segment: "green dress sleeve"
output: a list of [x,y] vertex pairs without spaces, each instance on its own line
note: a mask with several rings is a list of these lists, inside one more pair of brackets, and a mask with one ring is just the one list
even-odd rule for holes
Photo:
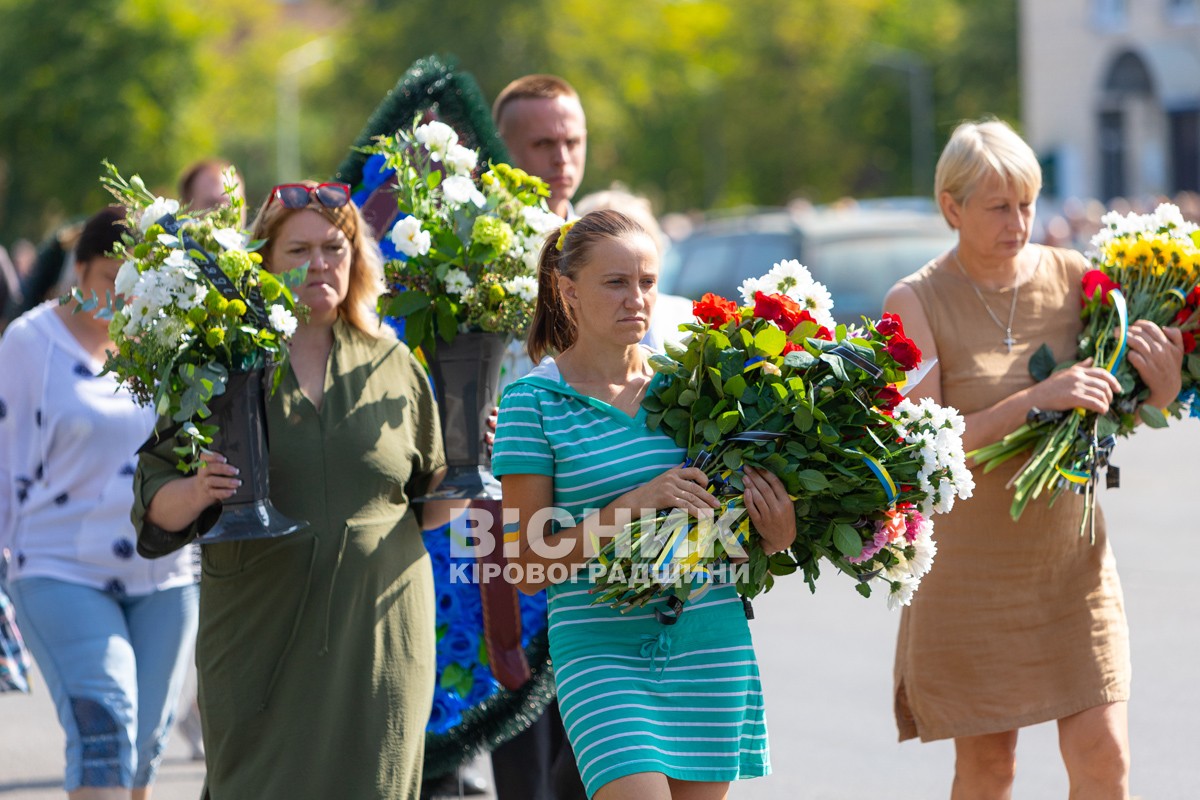
[[220,516],[221,507],[218,502],[206,508],[190,526],[180,531],[168,531],[148,521],[145,515],[151,500],[167,483],[188,476],[176,468],[177,458],[173,451],[175,440],[173,435],[160,435],[175,427],[169,420],[160,419],[154,434],[139,451],[138,464],[134,479],[134,500],[131,512],[131,519],[137,535],[137,552],[147,558],[161,557],[177,551],[211,528]]

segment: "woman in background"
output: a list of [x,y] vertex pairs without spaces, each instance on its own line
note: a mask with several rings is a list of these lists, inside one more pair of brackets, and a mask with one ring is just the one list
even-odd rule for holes
[[[101,374],[111,342],[108,321],[49,300],[17,319],[0,340],[0,374],[5,376],[0,393],[0,545],[13,551],[7,582],[21,631],[53,698],[66,736],[65,788],[72,799],[107,800],[148,798],[168,735],[196,629],[197,591],[190,549],[153,562],[137,555],[129,516],[136,451],[154,427],[154,409],[140,407],[111,374]],[[84,227],[74,253],[78,287],[85,297],[111,295],[121,261],[109,254],[120,249],[125,211],[112,206],[92,217]]]

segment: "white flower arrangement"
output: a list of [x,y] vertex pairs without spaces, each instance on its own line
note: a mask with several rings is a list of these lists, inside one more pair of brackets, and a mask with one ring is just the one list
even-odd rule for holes
[[[126,258],[115,279],[115,292],[100,313],[110,316],[109,332],[117,348],[105,364],[142,404],[153,404],[159,414],[180,423],[179,469],[187,471],[198,467],[201,450],[211,442],[215,427],[201,423],[210,413],[207,403],[224,392],[229,373],[281,362],[286,359],[286,339],[296,330],[295,304],[289,287],[299,284],[303,274],[275,276],[263,269],[257,247],[238,226],[242,204],[234,175],[224,176],[228,205],[199,213],[180,214],[179,202],[151,194],[137,175],[125,181],[113,165],[104,162],[108,173],[100,180],[125,208],[130,230],[117,257]],[[100,299],[76,297],[89,309],[100,305]]]
[[453,341],[458,333],[472,330],[520,335],[528,327],[536,297],[538,254],[546,237],[564,223],[545,206],[549,191],[542,181],[506,164],[491,164],[477,180],[473,175],[478,162],[478,153],[461,145],[453,128],[437,121],[420,124],[419,119],[410,128],[382,138],[363,152],[384,156],[384,165],[396,173],[396,197],[401,214],[386,238],[397,255],[384,265],[391,293],[383,299],[382,312],[406,320],[408,342],[432,353],[439,341]]
[[921,491],[927,494],[918,509],[925,516],[934,513],[947,513],[952,509],[956,497],[965,500],[972,496],[974,488],[973,476],[967,466],[961,438],[965,429],[964,419],[955,408],[941,406],[926,397],[916,404],[905,397],[893,410],[896,434],[908,444],[916,447],[921,466],[917,474]]

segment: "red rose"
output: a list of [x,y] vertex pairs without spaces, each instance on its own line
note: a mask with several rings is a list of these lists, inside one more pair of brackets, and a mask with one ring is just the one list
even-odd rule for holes
[[876,330],[882,335],[886,337],[890,337],[897,334],[904,336],[904,331],[901,319],[898,315],[891,313],[885,312],[880,320],[876,324]]
[[893,385],[888,385],[878,390],[875,395],[874,402],[876,407],[882,411],[889,412],[897,406],[904,397]]
[[780,356],[785,356],[791,352],[803,351],[804,349],[802,346],[790,341],[785,344]]
[[1189,291],[1186,298],[1186,305],[1192,308],[1200,307],[1200,286],[1196,286]]
[[1082,281],[1084,301],[1093,299],[1098,290],[1103,304],[1109,304],[1107,298],[1109,291],[1120,288],[1119,284],[1114,281],[1101,271],[1097,270],[1090,270],[1084,274]]
[[1189,332],[1181,332],[1185,353],[1191,353],[1195,350],[1197,343],[1195,336]]
[[700,300],[693,303],[693,313],[696,318],[717,329],[730,321],[737,318],[739,313],[739,307],[735,302],[711,293],[706,293]]
[[921,360],[921,353],[912,341],[902,335],[897,334],[886,344],[886,352],[906,371],[914,370]]
[[812,319],[811,315],[795,301],[785,295],[779,294],[768,295],[758,291],[755,296],[755,316],[774,322],[786,333],[790,333],[801,321]]

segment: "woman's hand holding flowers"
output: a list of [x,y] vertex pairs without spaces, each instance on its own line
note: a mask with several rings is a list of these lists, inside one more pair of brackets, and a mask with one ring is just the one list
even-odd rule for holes
[[1093,365],[1093,360],[1089,358],[1066,369],[1060,370],[1034,386],[1032,394],[1033,405],[1042,410],[1066,410],[1080,408],[1100,414],[1106,413],[1114,395],[1120,391],[1120,385],[1116,378],[1105,369]]
[[1149,320],[1138,320],[1130,326],[1127,337],[1127,358],[1151,392],[1143,403],[1163,410],[1178,397],[1182,388],[1182,368],[1184,352],[1183,338],[1180,330],[1172,327],[1160,327]]
[[636,512],[641,510],[679,508],[688,510],[693,516],[713,516],[713,510],[719,507],[720,503],[712,494],[707,491],[708,477],[702,470],[694,467],[677,467],[666,471],[636,490],[630,492],[628,498]]
[[744,500],[752,523],[763,539],[764,550],[769,556],[789,548],[796,538],[796,522],[795,507],[781,480],[769,471],[747,466],[743,470],[745,487]]

